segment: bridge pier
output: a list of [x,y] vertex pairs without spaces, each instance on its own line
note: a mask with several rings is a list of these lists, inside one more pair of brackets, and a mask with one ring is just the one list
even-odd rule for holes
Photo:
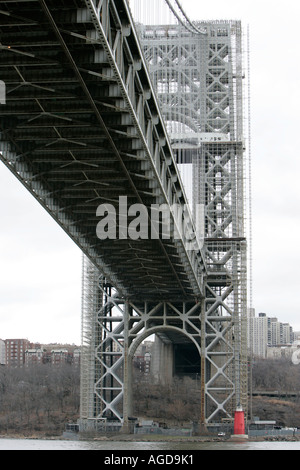
[[129,302],[125,300],[124,309],[124,348],[123,352],[124,356],[123,371],[123,424],[120,432],[127,434],[131,432],[129,421],[129,417],[132,416],[132,362],[129,356]]
[[132,361],[136,350],[141,342],[151,335],[158,336],[154,347],[157,359],[154,363],[154,375],[164,383],[170,383],[172,379],[174,370],[174,355],[173,346],[176,342],[179,349],[181,344],[192,342],[199,354],[199,373],[200,371],[201,335],[201,310],[203,302],[194,301],[184,302],[125,300],[112,286],[108,285],[91,262],[84,258],[83,275],[83,287],[84,291],[82,317],[82,342],[81,395],[81,419],[82,427],[92,427],[99,430],[105,430],[112,422],[117,423],[122,432],[128,432],[130,428],[130,418],[133,414],[132,383]]
[[163,385],[170,385],[173,379],[174,365],[174,356],[173,345],[164,343],[160,338],[156,336],[155,341],[153,348],[153,358],[151,366],[151,372],[155,381]]
[[[162,383],[166,384],[171,382],[176,366],[174,355],[179,358],[182,371],[185,371],[185,360],[189,358],[189,365],[195,374],[198,350],[199,375],[199,414],[201,425],[208,424],[210,417],[230,417],[235,395],[234,387],[236,370],[234,351],[231,346],[232,335],[237,332],[230,315],[219,316],[220,306],[226,302],[226,296],[222,299],[209,290],[206,299],[186,301],[165,301],[124,299],[115,288],[108,284],[91,263],[85,258],[83,273],[84,298],[82,316],[81,416],[82,427],[105,431],[115,429],[128,433],[130,429],[130,417],[134,417],[134,407],[132,392],[132,362],[137,348],[147,337],[155,335],[157,339],[154,347],[155,357],[153,367],[154,377]],[[189,345],[195,346],[189,350]]]

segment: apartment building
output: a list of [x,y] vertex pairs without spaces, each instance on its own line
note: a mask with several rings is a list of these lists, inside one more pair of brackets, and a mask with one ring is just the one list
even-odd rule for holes
[[1,339],[0,340],[0,366],[6,364],[6,352],[5,341]]
[[41,348],[37,348],[27,349],[25,352],[25,365],[28,366],[43,364],[47,364],[55,366],[59,366],[65,364],[80,366],[80,348],[50,348],[45,345]]
[[267,347],[269,339],[269,323],[266,314],[260,314],[259,318],[252,315],[253,316],[248,317],[248,328],[247,332],[248,336],[248,348],[254,356],[266,357],[267,351]]
[[6,355],[6,365],[10,367],[23,367],[25,363],[25,351],[31,347],[31,343],[26,339],[5,339]]
[[77,346],[59,347],[59,345],[42,345],[38,343],[32,343],[26,339],[11,339],[1,340],[0,338],[0,365],[6,365],[9,367],[16,367],[31,366],[43,364],[59,365],[66,364],[70,364],[78,366],[80,365],[80,350]]
[[25,364],[26,366],[39,365],[43,363],[43,356],[44,352],[42,349],[38,348],[32,348],[30,349],[26,349],[25,354]]
[[279,322],[276,317],[268,317],[266,313],[259,313],[258,317],[255,317],[255,312],[253,308],[248,313],[248,350],[252,352],[253,356],[265,358],[268,356],[268,348],[273,347],[282,347],[290,345],[294,342],[294,335],[292,327],[287,323]]

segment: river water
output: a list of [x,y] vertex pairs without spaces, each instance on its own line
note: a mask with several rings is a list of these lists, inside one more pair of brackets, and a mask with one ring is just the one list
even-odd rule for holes
[[54,450],[91,450],[102,451],[103,457],[108,456],[110,457],[114,451],[114,456],[130,455],[130,454],[139,456],[139,460],[144,455],[143,464],[150,454],[153,450],[157,455],[157,451],[161,451],[163,455],[168,451],[183,453],[182,451],[189,451],[188,454],[192,455],[193,453],[197,454],[200,450],[239,450],[300,450],[300,442],[206,442],[202,443],[196,442],[135,442],[97,441],[85,441],[22,439],[10,439],[0,438],[0,450],[8,450],[12,451],[19,450],[43,450],[47,451]]

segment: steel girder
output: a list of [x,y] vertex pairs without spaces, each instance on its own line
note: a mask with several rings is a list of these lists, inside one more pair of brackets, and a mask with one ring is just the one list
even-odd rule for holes
[[[1,106],[0,126],[1,131],[0,158],[109,280],[126,298],[139,297],[170,299],[202,297],[205,267],[200,248],[189,251],[183,238],[134,240],[130,239],[98,240],[96,233],[97,219],[96,212],[99,204],[110,203],[118,210],[119,197],[126,196],[129,204],[140,203],[149,209],[152,204],[184,205],[186,200],[167,134],[127,4],[126,0],[63,0],[58,3],[54,0],[16,1],[1,2],[0,18],[1,46],[0,79],[6,83],[6,104]],[[184,225],[193,227],[192,216],[185,210]],[[177,227],[176,217],[171,213],[172,228]]]

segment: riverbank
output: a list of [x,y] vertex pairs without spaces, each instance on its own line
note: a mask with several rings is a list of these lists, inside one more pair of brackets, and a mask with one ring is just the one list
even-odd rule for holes
[[123,434],[119,433],[111,435],[94,435],[83,433],[85,434],[75,434],[71,437],[67,437],[62,435],[50,435],[43,433],[20,433],[14,434],[8,433],[10,434],[0,434],[0,439],[17,439],[40,440],[85,440],[90,441],[131,442],[220,442],[227,439],[210,436],[173,436],[149,434],[142,435],[132,434]]
[[[0,434],[0,439],[33,440],[73,441],[71,440],[98,442],[133,442],[140,443],[138,442],[177,443],[210,443],[233,442],[236,440],[234,436],[226,438],[208,435],[206,436],[172,436],[148,434],[143,435],[131,434],[121,434],[119,433],[111,435],[99,435],[99,436],[83,434],[76,435],[72,438],[67,438],[62,435],[51,435],[39,432],[40,433],[26,433],[6,434],[4,433]],[[243,442],[300,442],[300,437],[296,436],[266,436],[264,437],[250,437]]]

